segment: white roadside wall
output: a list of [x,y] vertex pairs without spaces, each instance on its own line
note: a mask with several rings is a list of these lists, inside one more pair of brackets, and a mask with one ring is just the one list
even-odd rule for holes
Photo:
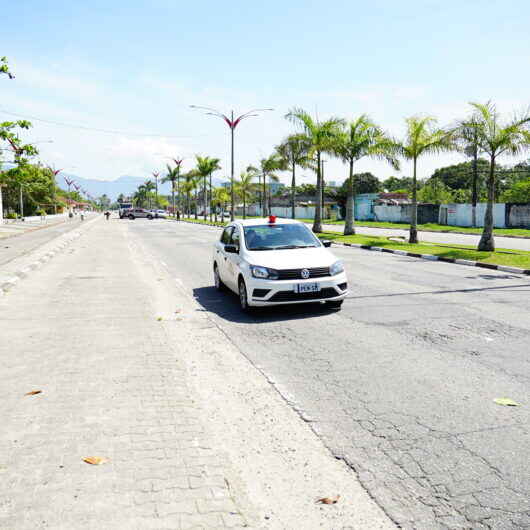
[[[443,209],[447,209],[447,225],[452,226],[457,226],[468,227],[472,226],[472,208],[471,204],[443,204],[440,208],[440,221],[443,221]],[[493,213],[494,227],[499,228],[505,228],[505,203],[497,203],[493,205]],[[484,219],[487,203],[478,203],[476,209],[476,218],[477,226],[484,227]]]

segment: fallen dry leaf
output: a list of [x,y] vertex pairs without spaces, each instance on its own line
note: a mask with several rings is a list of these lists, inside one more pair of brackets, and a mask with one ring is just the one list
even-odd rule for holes
[[176,314],[181,312],[180,308],[179,310],[178,308],[175,312]]
[[495,397],[494,402],[500,405],[507,406],[520,406],[520,404],[514,401],[509,398],[496,398]]
[[337,495],[333,497],[327,497],[321,498],[316,501],[316,503],[327,504],[336,504],[340,498],[340,495]]
[[163,320],[162,317],[158,317],[157,320],[158,321],[162,321]]
[[24,395],[26,396],[30,396],[35,395],[42,393],[42,391],[40,390],[35,390],[33,391],[28,392]]
[[90,456],[92,457],[87,457],[83,459],[83,461],[89,464],[94,465],[100,465],[108,462],[108,459],[104,457]]

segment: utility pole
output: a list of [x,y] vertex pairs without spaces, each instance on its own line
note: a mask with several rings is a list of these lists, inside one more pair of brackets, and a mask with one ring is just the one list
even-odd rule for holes
[[20,208],[20,212],[21,220],[24,221],[23,199],[23,195],[22,184],[20,184],[20,188],[19,193],[20,193],[19,198]]
[[324,164],[328,161],[324,160],[321,160],[321,220],[323,217],[323,213],[325,210],[325,189],[324,170]]

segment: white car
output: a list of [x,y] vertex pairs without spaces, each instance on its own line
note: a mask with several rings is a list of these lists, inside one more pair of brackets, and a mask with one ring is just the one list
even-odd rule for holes
[[321,242],[304,223],[289,219],[277,219],[273,215],[267,219],[236,220],[225,227],[219,240],[215,243],[213,253],[213,268],[215,285],[221,291],[225,286],[239,295],[241,308],[248,312],[252,307],[311,302],[324,302],[333,307],[339,309],[348,293],[347,279],[342,261],[338,260],[327,248],[332,242]]

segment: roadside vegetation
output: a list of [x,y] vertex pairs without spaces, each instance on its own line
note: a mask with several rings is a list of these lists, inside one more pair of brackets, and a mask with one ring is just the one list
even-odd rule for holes
[[396,250],[401,250],[414,253],[435,255],[443,258],[462,259],[487,263],[521,268],[530,270],[530,252],[506,249],[498,249],[495,251],[478,251],[474,247],[465,245],[457,245],[426,243],[419,243],[413,244],[405,242],[392,241],[385,237],[378,237],[363,235],[351,235],[345,236],[336,232],[325,232],[318,234],[319,239],[330,240],[339,243],[352,243]]

